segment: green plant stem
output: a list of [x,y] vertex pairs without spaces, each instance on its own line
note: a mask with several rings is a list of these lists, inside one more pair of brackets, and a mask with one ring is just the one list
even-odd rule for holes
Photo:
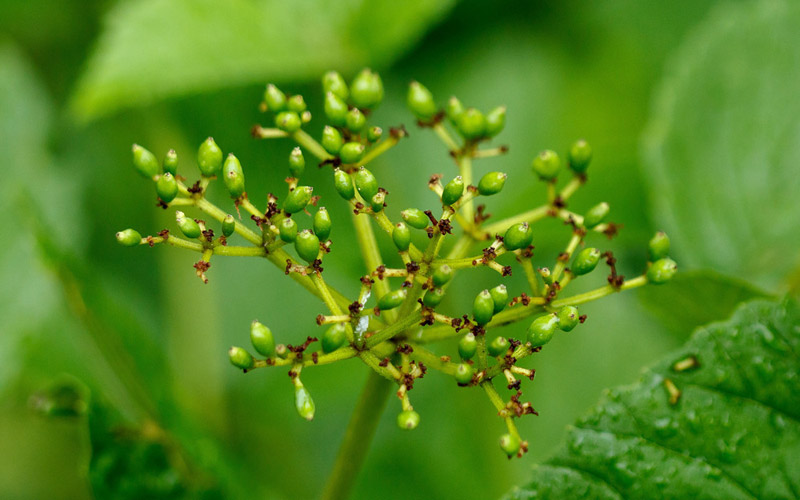
[[518,223],[525,222],[532,224],[547,217],[552,207],[548,205],[543,205],[526,212],[502,220],[484,227],[483,230],[491,235],[496,234],[503,234],[511,226]]
[[324,500],[335,500],[347,498],[360,471],[393,385],[391,381],[370,370],[365,386],[362,391],[347,428],[332,471],[321,497]]
[[551,303],[551,307],[556,308],[572,305],[578,305],[598,299],[614,293],[638,287],[647,284],[647,280],[645,276],[640,276],[626,281],[618,288],[608,285],[580,294],[562,299],[556,300]]
[[300,145],[320,160],[325,160],[333,158],[332,156],[327,153],[320,143],[307,134],[304,130],[300,129],[292,134],[291,137]]
[[363,166],[367,164],[386,152],[396,145],[397,145],[400,139],[400,136],[390,136],[390,137],[373,146],[363,157],[358,163],[358,165]]
[[[469,152],[464,152],[458,159],[459,171],[465,186],[469,186],[472,185],[472,160]],[[469,199],[462,205],[463,215],[469,225],[474,225],[474,214],[473,203],[471,199]]]

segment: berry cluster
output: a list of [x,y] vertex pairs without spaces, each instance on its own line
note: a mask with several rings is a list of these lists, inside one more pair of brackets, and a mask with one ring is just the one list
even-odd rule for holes
[[[261,109],[272,114],[275,127],[252,127],[255,138],[290,138],[298,144],[289,157],[288,190],[281,200],[269,193],[265,210],[256,207],[247,196],[243,168],[233,153],[225,157],[211,137],[200,145],[197,156],[200,178],[192,185],[177,173],[178,157],[170,150],[161,164],[152,153],[135,144],[132,159],[140,174],[153,180],[161,207],[193,208],[213,220],[213,225],[176,210],[177,235],[166,229],[147,238],[130,228],[116,234],[123,246],[166,244],[199,252],[202,259],[193,265],[203,281],[215,255],[264,257],[324,302],[327,311],[315,317],[323,332],[296,346],[276,344],[272,331],[257,320],[251,324],[250,339],[258,358],[240,346],[229,349],[230,363],[245,372],[267,366],[289,366],[298,414],[311,421],[316,407],[300,376],[303,368],[356,358],[397,385],[401,408],[397,421],[402,429],[413,429],[421,422],[409,399],[409,391],[431,368],[453,378],[458,387],[476,387],[485,392],[509,431],[500,437],[500,448],[510,457],[523,455],[528,445],[519,434],[514,419],[536,412],[530,402],[521,402],[521,378],[533,379],[535,371],[519,364],[550,342],[558,330],[569,332],[585,320],[576,305],[648,283],[663,284],[676,273],[676,263],[668,258],[669,238],[660,232],[649,242],[649,265],[643,274],[629,280],[617,274],[614,255],[583,244],[588,234],[597,233],[613,237],[618,226],[606,221],[610,205],[602,202],[581,215],[567,209],[570,197],[584,184],[593,151],[585,141],[574,142],[564,161],[555,151],[543,151],[532,160],[532,173],[547,185],[547,201],[513,217],[488,224],[484,206],[474,203],[501,192],[507,179],[505,172],[487,172],[473,185],[473,160],[505,154],[507,147],[484,147],[505,125],[506,108],[500,106],[485,114],[452,97],[442,111],[427,88],[412,81],[406,100],[420,127],[430,129],[442,140],[458,173],[442,183],[442,175],[432,175],[427,185],[437,195],[434,209],[407,208],[399,212],[401,220],[392,221],[386,209],[388,193],[367,166],[408,135],[403,127],[392,128],[386,136],[380,127],[368,125],[370,114],[383,98],[383,83],[376,73],[363,69],[348,86],[339,73],[329,72],[322,79],[326,123],[318,141],[303,129],[312,118],[302,95],[287,95],[272,84],[266,87]],[[347,298],[324,281],[322,263],[331,249],[331,218],[310,187],[301,184],[308,153],[323,167],[331,169],[332,184],[350,209],[368,274],[361,277],[358,297]],[[476,294],[471,312],[447,315],[439,306],[459,270],[487,267],[505,278],[517,267],[527,276],[528,289],[512,297],[504,283]],[[534,267],[534,223],[547,218],[562,219],[571,230],[571,239],[551,267]],[[565,297],[564,291],[572,281],[593,272],[604,258],[610,269],[606,284],[588,292]],[[237,216],[225,212],[205,197],[209,182],[220,177],[233,200]],[[393,243],[404,266],[389,269],[380,253],[374,227]],[[488,330],[534,317],[521,338],[489,337]],[[457,342],[460,360],[434,354],[427,344],[449,340]],[[506,401],[497,390],[493,381],[499,376],[511,393]],[[227,244],[235,234],[249,244],[241,246]],[[558,176],[570,173],[572,177],[559,188]],[[478,255],[469,253],[479,242],[484,246]]]

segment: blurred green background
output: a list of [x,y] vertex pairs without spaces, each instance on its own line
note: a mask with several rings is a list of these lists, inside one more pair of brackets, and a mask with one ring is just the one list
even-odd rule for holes
[[[406,124],[412,136],[375,163],[375,173],[391,193],[391,216],[408,206],[434,206],[425,182],[432,172],[453,173],[452,163],[431,132],[417,129],[404,105],[406,84],[414,78],[427,85],[442,104],[451,94],[482,110],[508,105],[507,128],[496,141],[511,147],[507,156],[483,161],[478,167],[507,171],[513,180],[488,209],[498,218],[529,208],[544,191],[529,172],[530,159],[543,148],[564,151],[573,140],[586,137],[596,151],[588,185],[574,199],[578,211],[605,199],[624,229],[613,243],[598,237],[595,244],[616,251],[624,274],[633,276],[645,266],[645,241],[658,229],[669,229],[682,269],[713,269],[723,274],[694,274],[670,288],[622,294],[584,307],[588,322],[535,357],[536,380],[525,392],[541,415],[519,422],[532,447],[524,460],[507,461],[496,448],[503,426],[488,401],[475,390],[459,390],[442,376],[431,374],[411,393],[423,422],[414,433],[399,432],[394,423],[400,404],[390,399],[354,494],[355,498],[492,498],[523,481],[532,463],[547,456],[569,424],[595,401],[603,388],[633,381],[640,369],[686,338],[695,325],[725,316],[735,302],[762,292],[722,275],[738,276],[770,292],[783,292],[798,283],[797,193],[800,146],[798,71],[797,9],[781,2],[642,1],[346,1],[194,0],[86,1],[0,0],[0,154],[0,206],[7,219],[0,229],[0,495],[4,498],[170,497],[309,498],[320,492],[367,372],[356,360],[303,372],[318,408],[312,423],[297,418],[285,372],[262,370],[244,376],[227,364],[226,347],[245,343],[252,318],[268,324],[281,342],[296,343],[318,331],[313,319],[322,307],[268,262],[215,258],[206,286],[193,275],[194,256],[167,247],[124,249],[115,243],[113,233],[128,226],[150,235],[171,224],[171,213],[156,208],[153,188],[130,167],[130,145],[136,141],[160,155],[175,147],[187,176],[198,144],[209,135],[243,162],[251,195],[283,190],[289,141],[253,141],[249,127],[265,118],[256,109],[266,81],[305,95],[314,116],[322,116],[318,78],[324,70],[337,69],[349,77],[366,64],[382,72],[387,97],[373,119],[383,126]],[[333,251],[326,260],[326,277],[352,296],[364,271],[343,203],[320,170],[305,174],[334,215]],[[537,264],[546,265],[567,242],[565,227],[552,222],[537,231]],[[465,310],[475,292],[498,280],[492,271],[480,270],[459,278],[471,293],[446,299],[446,310]],[[690,209],[693,203],[720,208],[707,220]],[[55,400],[64,415],[57,418],[42,415]],[[513,293],[523,290],[522,275],[508,279]],[[218,185],[210,196],[228,207]],[[322,119],[310,122],[312,136],[320,132]],[[454,345],[442,345],[437,352],[454,355]],[[504,332],[520,336],[520,325]]]

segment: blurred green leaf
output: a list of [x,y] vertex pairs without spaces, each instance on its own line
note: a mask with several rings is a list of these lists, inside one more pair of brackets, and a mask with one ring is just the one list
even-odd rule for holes
[[674,333],[687,336],[697,327],[715,321],[727,319],[740,303],[759,298],[767,298],[767,294],[746,282],[711,271],[690,271],[678,273],[670,282],[668,286],[660,287],[644,287],[636,293],[645,308],[660,319],[662,323]]
[[[796,403],[800,390],[800,364],[797,353],[800,346],[800,306],[789,300],[779,303],[756,301],[742,306],[730,321],[711,325],[697,331],[681,349],[669,355],[646,372],[640,382],[632,386],[612,389],[594,409],[569,430],[565,444],[549,460],[535,469],[532,482],[512,492],[508,498],[691,498],[798,498],[800,482],[800,408]],[[679,400],[671,401],[666,386],[670,380],[680,392]],[[694,358],[697,364],[682,370],[675,364]]]
[[800,265],[800,220],[796,195],[800,190],[800,99],[796,96],[800,74],[800,3],[774,0],[738,4],[725,3],[688,39],[672,60],[670,75],[662,85],[644,143],[644,159],[649,175],[653,215],[672,238],[679,262],[688,266],[713,268],[775,290],[790,271]]
[[122,108],[150,103],[163,98],[269,80],[316,79],[322,71],[332,68],[350,72],[362,65],[387,63],[417,42],[429,25],[439,20],[454,4],[456,0],[415,0],[399,4],[370,0],[354,0],[335,2],[260,0],[233,0],[222,5],[214,0],[147,0],[138,2],[122,2],[109,12],[106,27],[73,98],[73,108],[80,117],[88,119]]

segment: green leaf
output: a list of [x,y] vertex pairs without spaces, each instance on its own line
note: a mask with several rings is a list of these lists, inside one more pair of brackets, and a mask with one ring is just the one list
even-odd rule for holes
[[642,305],[659,319],[672,333],[687,336],[697,327],[715,321],[727,319],[740,303],[760,298],[768,298],[768,294],[743,281],[720,274],[714,271],[713,270],[680,272],[671,280],[668,286],[658,287],[643,287],[637,293]]
[[797,83],[800,79],[800,3],[774,0],[721,5],[684,44],[674,58],[656,100],[656,105],[644,143],[644,161],[651,186],[653,215],[671,237],[679,261],[686,266],[712,268],[728,274],[741,276],[773,291],[800,262],[798,251],[800,219],[797,215],[797,194],[800,190],[800,101],[797,97]]
[[[632,386],[612,389],[590,413],[569,429],[566,442],[549,460],[535,469],[531,483],[512,492],[508,498],[715,498],[800,498],[800,384],[800,306],[795,302],[787,300],[781,303],[757,301],[743,305],[729,321],[710,325],[697,331],[685,345],[647,371],[640,382]],[[671,401],[666,386],[670,380],[681,393],[677,402]],[[697,358],[697,366],[680,370],[675,363]]]
[[333,68],[348,72],[367,64],[386,64],[415,43],[429,25],[441,19],[456,0],[418,1],[388,3],[377,0],[352,0],[335,2],[262,0],[233,0],[222,5],[214,0],[147,0],[137,2],[121,2],[109,12],[104,30],[73,97],[73,109],[82,118],[89,119],[127,107],[147,104],[163,98],[259,82],[318,78],[322,71]]

